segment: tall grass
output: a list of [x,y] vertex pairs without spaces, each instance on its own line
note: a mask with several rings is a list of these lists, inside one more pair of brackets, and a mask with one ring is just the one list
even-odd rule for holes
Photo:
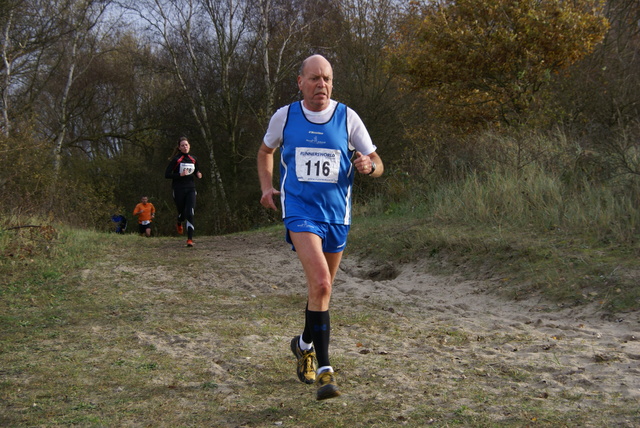
[[[602,305],[615,311],[640,308],[640,291],[637,259],[640,254],[640,187],[634,174],[597,176],[570,155],[567,140],[561,140],[546,156],[524,156],[522,150],[527,144],[519,141],[519,161],[507,165],[508,155],[500,155],[501,162],[473,161],[483,167],[469,170],[454,180],[446,181],[425,175],[418,180],[393,170],[382,182],[389,195],[353,205],[355,221],[351,233],[349,250],[383,263],[430,261],[431,269],[455,270],[474,277],[508,278],[521,285],[507,289],[513,297],[542,292],[549,298],[574,304],[589,300],[583,296],[607,296]],[[542,145],[537,137],[534,145],[537,150],[554,146],[548,140]],[[567,149],[563,156],[557,152]],[[506,150],[513,146],[505,143]]]
[[423,205],[427,210],[426,214],[438,219],[461,224],[527,228],[539,232],[560,229],[599,241],[607,241],[625,244],[632,243],[638,238],[640,213],[639,206],[633,194],[618,192],[604,184],[586,183],[578,190],[565,184],[560,177],[554,177],[537,165],[530,165],[517,173],[497,172],[482,174],[472,173],[462,182],[444,184],[426,193]]
[[579,235],[596,241],[626,244],[637,242],[640,232],[640,175],[633,171],[640,171],[640,165],[633,145],[625,150],[624,162],[620,161],[620,150],[611,153],[588,150],[582,147],[580,142],[557,130],[547,134],[523,130],[497,133],[493,132],[472,136],[463,144],[456,145],[444,154],[424,153],[422,162],[413,160],[410,165],[389,166],[382,181],[383,195],[374,198],[364,197],[355,204],[355,215],[390,214],[407,214],[452,224],[473,226],[525,228],[533,232],[542,233],[553,230]]

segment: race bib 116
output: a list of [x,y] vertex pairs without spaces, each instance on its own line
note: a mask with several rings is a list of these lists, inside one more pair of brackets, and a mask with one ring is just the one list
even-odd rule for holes
[[298,180],[304,182],[314,182],[337,183],[340,169],[340,151],[334,149],[312,148],[296,147],[296,172]]

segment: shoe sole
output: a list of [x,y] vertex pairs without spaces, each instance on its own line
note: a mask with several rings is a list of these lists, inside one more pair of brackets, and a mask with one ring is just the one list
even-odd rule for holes
[[337,397],[341,395],[340,391],[338,390],[337,386],[329,384],[322,387],[318,389],[317,394],[317,400],[323,400]]

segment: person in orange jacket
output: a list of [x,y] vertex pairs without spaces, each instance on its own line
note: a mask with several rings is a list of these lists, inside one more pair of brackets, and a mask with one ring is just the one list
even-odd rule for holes
[[153,204],[148,201],[148,196],[143,196],[140,203],[138,203],[134,209],[133,215],[138,217],[139,231],[140,235],[144,235],[147,237],[151,237],[151,224],[152,220],[155,216],[155,208]]

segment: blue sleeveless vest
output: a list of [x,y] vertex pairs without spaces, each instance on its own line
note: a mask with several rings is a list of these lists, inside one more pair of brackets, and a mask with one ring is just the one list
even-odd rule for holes
[[349,149],[347,123],[346,119],[347,109],[344,104],[338,103],[333,115],[327,123],[315,124],[309,121],[305,116],[300,102],[290,104],[283,132],[283,140],[281,146],[281,165],[280,170],[281,200],[283,211],[283,218],[300,217],[333,224],[349,225],[351,221],[351,195],[354,178],[354,169],[351,159],[353,151]]

